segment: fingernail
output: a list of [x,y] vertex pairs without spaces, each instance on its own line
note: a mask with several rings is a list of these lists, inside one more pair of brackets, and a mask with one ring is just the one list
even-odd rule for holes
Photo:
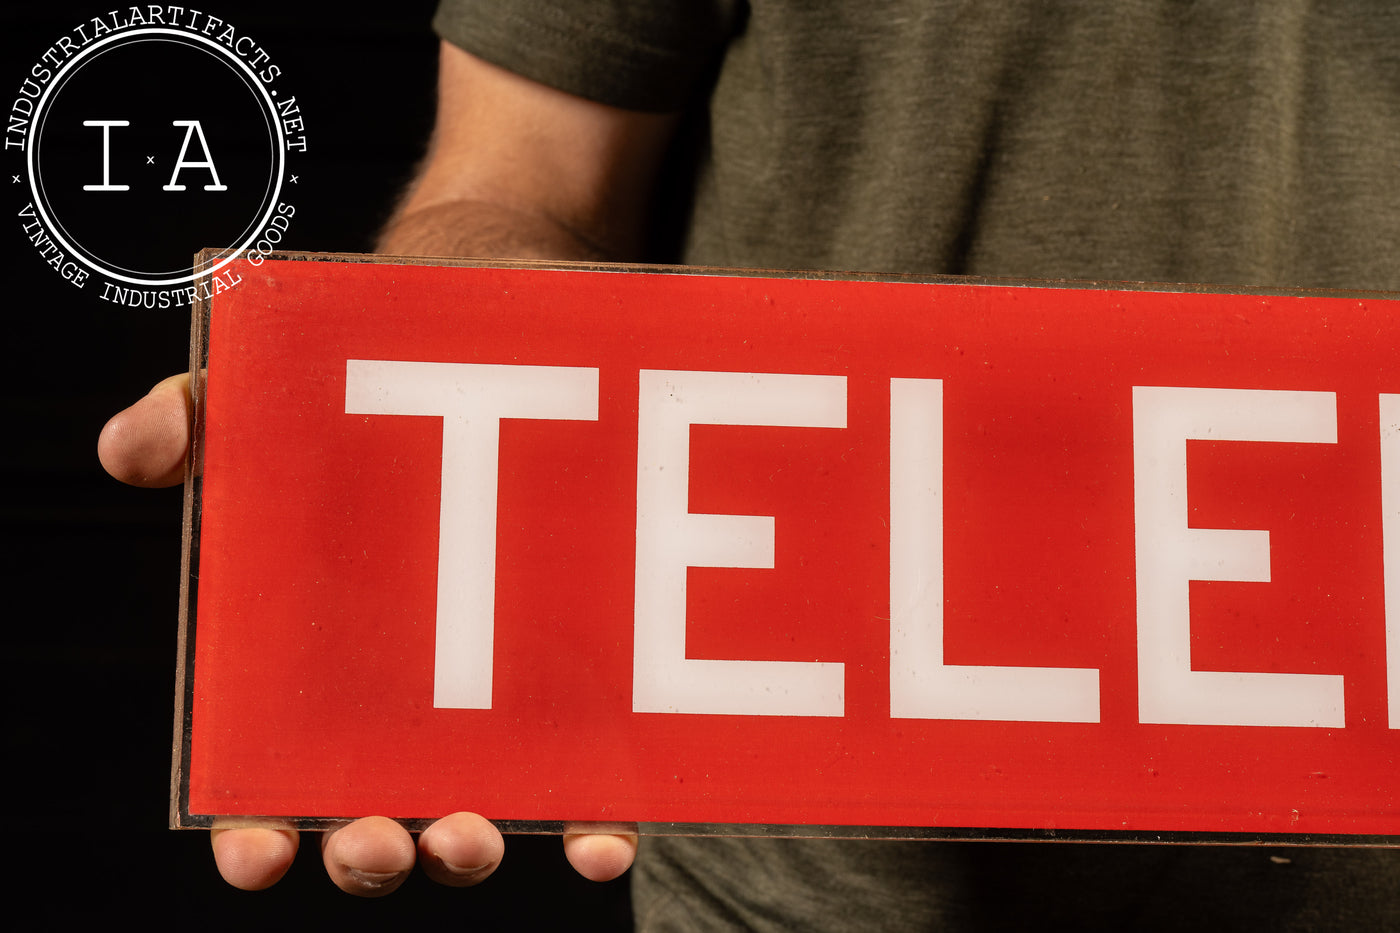
[[400,882],[404,876],[401,872],[371,872],[347,867],[346,872],[347,877],[358,886],[368,890],[378,890]]
[[457,865],[447,861],[443,860],[440,863],[444,869],[454,876],[460,878],[467,879],[481,874],[486,871],[491,867],[491,863],[486,863],[474,866],[466,867]]

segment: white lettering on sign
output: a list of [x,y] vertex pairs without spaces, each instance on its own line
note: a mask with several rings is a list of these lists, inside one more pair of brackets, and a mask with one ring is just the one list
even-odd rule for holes
[[1192,670],[1189,586],[1191,580],[1268,582],[1270,578],[1269,534],[1266,530],[1194,529],[1188,523],[1186,440],[1337,443],[1335,393],[1134,386],[1133,400],[1139,687],[1140,722],[1221,725],[1344,727],[1344,689],[1341,675]]
[[694,424],[844,428],[846,424],[846,379],[836,376],[642,370],[640,374],[638,441],[633,710],[639,712],[809,716],[844,716],[844,667],[842,663],[688,658],[686,654],[686,583],[688,567],[772,568],[774,564],[774,517],[691,513],[688,504],[690,427]]
[[[689,567],[774,568],[774,517],[689,512],[690,435],[692,424],[843,428],[847,425],[847,382],[841,376],[642,370],[639,375],[633,691],[635,712],[837,717],[845,715],[843,662],[690,658],[686,652],[686,584]],[[1270,581],[1269,531],[1189,527],[1187,504],[1187,440],[1337,443],[1336,395],[1328,392],[1136,386],[1133,390],[1133,442],[1140,723],[1195,725],[1345,727],[1342,675],[1194,670],[1191,665],[1190,581]],[[434,707],[490,709],[492,700],[499,427],[501,419],[598,420],[597,368],[424,362],[347,360],[346,413],[441,417],[443,431],[434,682]],[[955,665],[944,663],[943,381],[897,377],[890,380],[890,713],[895,718],[1068,722],[1100,722],[1099,669]],[[1379,403],[1386,668],[1389,728],[1400,728],[1400,394],[1382,394]]]
[[1381,394],[1379,404],[1380,424],[1383,530],[1383,568],[1387,655],[1387,675],[1390,729],[1400,729],[1400,394]]
[[890,392],[890,706],[894,718],[1099,722],[1099,674],[1098,669],[956,665],[944,664],[943,537],[943,449],[942,380],[891,379]]
[[492,701],[497,494],[500,419],[507,418],[559,420],[598,420],[598,369],[589,368],[368,360],[347,360],[345,411],[350,414],[380,414],[442,417],[443,429],[434,683],[434,707],[490,709]]

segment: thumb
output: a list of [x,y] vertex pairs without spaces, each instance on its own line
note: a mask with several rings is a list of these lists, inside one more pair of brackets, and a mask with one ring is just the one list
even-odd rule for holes
[[179,484],[184,479],[184,463],[189,450],[193,407],[190,399],[188,373],[162,380],[143,398],[110,419],[98,438],[98,457],[107,472],[122,482],[141,487],[161,487]]

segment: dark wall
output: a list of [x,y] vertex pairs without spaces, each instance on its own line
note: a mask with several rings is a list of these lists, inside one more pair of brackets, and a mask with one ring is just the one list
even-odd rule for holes
[[[179,575],[181,491],[125,489],[102,473],[93,449],[98,432],[109,415],[139,398],[157,380],[187,366],[188,309],[125,309],[65,285],[27,241],[16,218],[16,161],[6,159],[9,219],[3,226],[5,364],[0,369],[0,457],[6,603],[9,763],[20,779],[8,799],[14,815],[10,849],[15,903],[37,902],[49,927],[79,918],[166,917],[207,929],[296,922],[376,924],[442,919],[480,928],[626,927],[625,884],[591,885],[566,868],[556,838],[511,837],[505,867],[483,886],[469,890],[439,889],[418,875],[387,900],[365,902],[340,893],[324,878],[315,836],[305,838],[297,866],[278,888],[252,895],[225,887],[213,867],[206,834],[166,830]],[[429,26],[433,3],[414,0],[376,6],[220,2],[199,5],[258,38],[282,68],[306,115],[308,150],[297,190],[298,214],[288,247],[324,251],[366,251],[421,152],[431,124],[436,43]],[[0,13],[0,84],[6,108],[30,68],[53,42],[89,17],[126,6],[53,3]]]

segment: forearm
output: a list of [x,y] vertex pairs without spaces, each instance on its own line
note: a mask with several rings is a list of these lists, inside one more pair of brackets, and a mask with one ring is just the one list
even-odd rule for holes
[[381,253],[501,259],[628,260],[640,253],[651,186],[676,122],[676,116],[625,111],[564,93],[502,70],[444,42],[441,53],[437,125],[423,166],[376,246]]
[[457,200],[405,211],[392,219],[381,234],[376,246],[377,252],[398,255],[501,259],[619,260],[630,258],[631,244],[605,246],[549,217],[480,200]]

